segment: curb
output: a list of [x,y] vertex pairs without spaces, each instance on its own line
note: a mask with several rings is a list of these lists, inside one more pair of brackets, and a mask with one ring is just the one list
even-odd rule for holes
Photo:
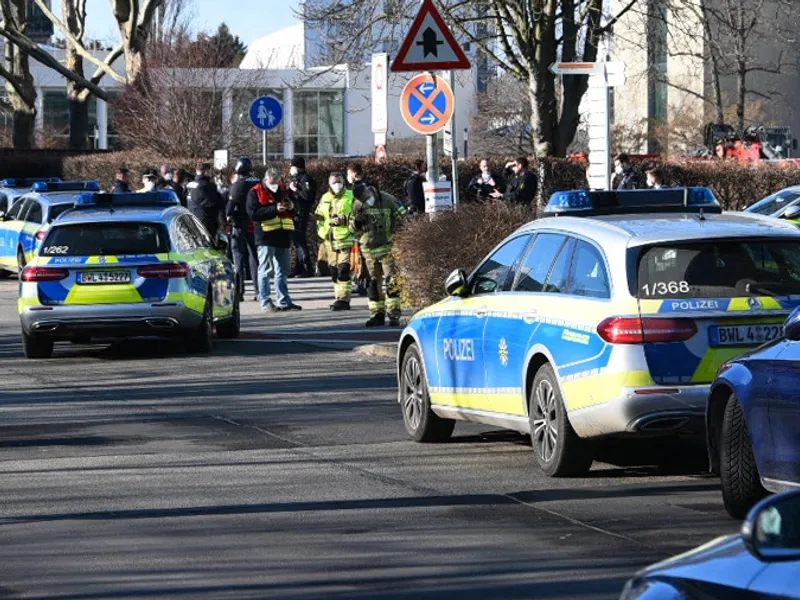
[[358,346],[353,350],[354,352],[368,356],[395,360],[397,353],[397,343],[385,343],[383,344],[367,344]]

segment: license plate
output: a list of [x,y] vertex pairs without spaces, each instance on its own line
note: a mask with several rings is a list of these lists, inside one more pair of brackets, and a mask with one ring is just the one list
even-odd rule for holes
[[710,344],[713,347],[732,346],[750,346],[759,345],[776,339],[782,336],[783,328],[781,324],[767,324],[763,325],[719,326],[710,327]]
[[129,271],[85,271],[78,273],[77,283],[82,284],[107,284],[130,283],[131,277]]

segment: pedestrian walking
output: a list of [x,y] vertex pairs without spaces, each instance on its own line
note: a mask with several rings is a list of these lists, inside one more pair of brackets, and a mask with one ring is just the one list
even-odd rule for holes
[[352,291],[351,272],[351,253],[355,240],[349,227],[354,201],[353,192],[345,188],[345,178],[342,173],[334,172],[329,177],[329,189],[322,197],[315,213],[317,220],[317,230],[319,238],[324,242],[329,267],[334,286],[335,301],[329,308],[334,311],[349,310]]
[[231,186],[225,213],[227,222],[231,225],[231,248],[234,261],[238,291],[240,300],[244,300],[245,290],[245,282],[249,267],[250,277],[253,283],[255,294],[254,300],[259,302],[258,273],[258,253],[256,249],[253,223],[247,212],[247,198],[251,189],[261,181],[254,175],[252,160],[245,156],[238,159],[234,169],[234,181]]
[[289,185],[290,197],[295,206],[295,223],[294,242],[296,257],[296,262],[292,272],[292,276],[304,278],[313,276],[314,272],[307,238],[309,221],[316,195],[316,182],[306,171],[305,161],[303,157],[294,157],[291,162],[290,171],[291,181]]
[[115,183],[111,193],[127,193],[131,192],[129,175],[130,171],[125,167],[121,167],[117,172],[115,176]]
[[480,160],[480,173],[471,180],[468,186],[468,194],[471,200],[484,201],[496,199],[502,197],[505,191],[505,180],[497,173],[493,172],[490,161],[487,159]]
[[[300,306],[293,303],[288,290],[288,277],[291,265],[291,246],[293,241],[295,210],[287,189],[281,184],[281,172],[275,168],[268,168],[263,181],[259,182],[249,191],[246,203],[248,216],[254,221],[254,239],[258,249],[258,287],[261,309],[266,312],[301,310]],[[271,271],[274,276],[277,303],[273,303],[271,296]]]
[[638,174],[633,167],[627,154],[622,153],[616,156],[614,161],[615,169],[615,173],[614,180],[612,184],[612,189],[623,190],[634,190],[640,188],[639,178]]
[[411,175],[405,182],[403,187],[406,199],[410,214],[425,214],[424,184],[425,180],[425,164],[423,160],[417,159],[414,163],[413,171]]
[[[529,162],[526,157],[522,156],[513,161],[506,164],[506,171],[508,179],[508,184],[505,196],[506,200],[512,203],[519,204],[524,206],[531,207],[538,190],[538,179],[536,175],[529,170]],[[492,198],[500,198],[504,195],[497,191],[491,194]]]
[[392,253],[393,238],[402,217],[399,199],[385,192],[380,192],[376,186],[367,186],[361,189],[361,195],[355,199],[351,224],[352,230],[358,237],[362,253],[370,275],[367,291],[370,318],[366,323],[366,327],[384,326],[388,310],[389,325],[396,326],[400,324],[401,308],[400,288],[397,278],[398,272]]
[[219,230],[221,217],[224,212],[226,203],[211,178],[211,172],[212,166],[208,163],[199,163],[196,168],[196,179],[187,185],[188,197],[188,208],[203,224],[214,240]]

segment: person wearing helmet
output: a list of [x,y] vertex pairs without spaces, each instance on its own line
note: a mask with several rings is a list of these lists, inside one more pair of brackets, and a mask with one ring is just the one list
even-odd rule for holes
[[225,212],[227,222],[232,226],[231,237],[231,250],[233,255],[238,291],[240,300],[244,300],[245,286],[245,281],[249,267],[250,278],[253,283],[255,293],[254,300],[259,302],[258,273],[258,256],[255,244],[253,223],[248,215],[246,205],[248,193],[261,180],[254,175],[252,161],[248,156],[242,156],[237,162],[234,169],[234,175]]

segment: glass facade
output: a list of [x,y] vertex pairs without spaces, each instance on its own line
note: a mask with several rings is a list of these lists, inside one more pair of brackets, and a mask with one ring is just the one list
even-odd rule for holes
[[[65,145],[68,140],[70,119],[69,104],[65,89],[59,90],[44,90],[42,99],[44,135],[59,145],[62,141]],[[88,101],[89,109],[89,141],[91,146],[95,146],[95,129],[97,125],[97,106],[95,97],[90,97]]]
[[344,154],[344,94],[340,91],[295,91],[294,96],[293,114],[294,154],[298,156],[311,157],[332,156]]
[[[241,88],[233,90],[231,122],[231,151],[233,155],[247,155],[253,157],[262,157],[263,133],[252,124],[249,115],[250,107],[256,98],[263,96],[273,96],[283,104],[283,90],[266,88]],[[269,131],[267,137],[268,159],[284,159],[284,145],[285,137],[284,122],[282,121],[276,128]]]

